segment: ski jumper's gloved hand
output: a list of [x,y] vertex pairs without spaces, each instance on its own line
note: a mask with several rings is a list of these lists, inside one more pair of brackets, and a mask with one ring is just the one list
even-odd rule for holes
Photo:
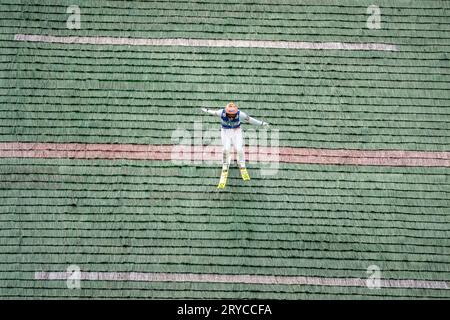
[[263,122],[262,125],[264,128],[269,128],[269,124],[267,122]]

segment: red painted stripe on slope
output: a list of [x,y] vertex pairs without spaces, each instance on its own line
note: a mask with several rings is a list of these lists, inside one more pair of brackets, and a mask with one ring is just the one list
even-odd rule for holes
[[[197,146],[163,145],[113,144],[57,143],[2,142],[0,146],[0,158],[64,158],[87,159],[128,159],[151,160],[198,160],[219,162],[221,158],[221,146]],[[273,148],[265,147],[248,147],[246,151],[248,159],[253,161],[316,164],[372,165],[389,166],[421,166],[430,167],[435,166],[450,167],[450,152],[411,151],[391,150],[357,150],[335,149],[298,148],[286,147]]]

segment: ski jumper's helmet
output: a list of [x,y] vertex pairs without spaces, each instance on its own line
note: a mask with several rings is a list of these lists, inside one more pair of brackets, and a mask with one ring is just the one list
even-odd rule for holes
[[237,105],[233,102],[231,102],[227,104],[225,110],[226,114],[230,115],[234,115],[237,114],[238,110],[238,109]]

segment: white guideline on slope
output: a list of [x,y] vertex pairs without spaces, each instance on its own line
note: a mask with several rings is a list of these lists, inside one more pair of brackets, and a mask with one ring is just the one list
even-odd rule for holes
[[296,49],[297,50],[347,50],[390,51],[398,51],[397,46],[393,44],[375,43],[316,42],[292,41],[243,40],[198,39],[144,38],[103,37],[102,36],[92,37],[38,35],[28,34],[16,34],[14,38],[17,41],[41,42],[52,43],[79,44],[104,45],[118,45],[141,46],[177,46],[200,47],[225,47],[248,48]]

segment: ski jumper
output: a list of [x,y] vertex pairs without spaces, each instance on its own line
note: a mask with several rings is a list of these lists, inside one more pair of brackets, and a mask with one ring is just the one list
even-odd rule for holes
[[231,149],[234,145],[236,152],[238,161],[240,168],[245,168],[245,163],[244,142],[243,133],[241,127],[241,122],[257,125],[264,125],[265,122],[256,119],[239,110],[235,118],[233,119],[228,118],[224,108],[219,110],[206,110],[210,114],[220,117],[221,121],[221,137],[223,148],[223,169],[228,168],[231,160]]

